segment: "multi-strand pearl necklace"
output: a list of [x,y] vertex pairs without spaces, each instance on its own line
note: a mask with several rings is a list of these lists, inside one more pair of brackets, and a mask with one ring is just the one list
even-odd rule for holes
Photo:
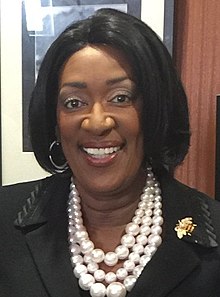
[[[159,185],[150,168],[147,168],[147,174],[146,183],[137,208],[131,222],[126,225],[125,232],[121,239],[120,245],[117,246],[114,251],[105,253],[102,249],[94,247],[94,243],[90,239],[83,222],[79,195],[72,179],[68,203],[69,233],[69,246],[74,274],[79,280],[79,286],[84,290],[89,290],[92,297],[124,297],[128,291],[132,289],[137,279],[146,265],[151,259],[153,255],[162,241],[161,237],[163,220],[162,215],[162,203],[161,192]],[[120,259],[123,262],[122,267],[115,272],[106,272],[99,268],[99,263],[103,262],[108,266],[112,267],[116,265]]]

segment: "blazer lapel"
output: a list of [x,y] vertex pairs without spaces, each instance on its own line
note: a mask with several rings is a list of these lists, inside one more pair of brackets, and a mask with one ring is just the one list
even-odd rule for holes
[[27,201],[28,206],[24,206],[23,210],[19,215],[16,224],[18,229],[19,227],[25,235],[26,241],[32,257],[46,290],[49,296],[56,297],[67,297],[72,296],[76,297],[79,296],[78,284],[73,275],[68,248],[67,238],[68,236],[67,231],[68,225],[66,211],[66,205],[68,197],[69,187],[69,179],[63,179],[56,180],[56,177],[52,177],[46,185],[42,185],[38,187],[31,193],[30,197]]
[[190,274],[197,265],[199,265],[200,261],[193,251],[183,242],[176,240],[168,239],[168,238],[163,241],[163,243],[151,260],[146,266],[143,272],[139,278],[133,290],[129,293],[127,297],[164,297],[182,281],[186,276]]
[[78,288],[77,283],[75,280],[70,262],[70,258],[68,249],[67,238],[67,223],[65,217],[67,216],[59,216],[52,220],[51,220],[46,224],[26,234],[26,239],[34,261],[44,284],[50,296],[57,297],[68,297],[74,294],[74,297],[78,296]]

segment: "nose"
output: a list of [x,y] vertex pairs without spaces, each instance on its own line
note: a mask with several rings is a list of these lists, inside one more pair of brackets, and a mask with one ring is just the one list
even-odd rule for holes
[[115,122],[113,118],[105,112],[105,111],[101,103],[96,102],[93,106],[90,113],[88,114],[82,122],[81,127],[87,131],[96,135],[102,135],[109,131],[110,130],[115,126]]

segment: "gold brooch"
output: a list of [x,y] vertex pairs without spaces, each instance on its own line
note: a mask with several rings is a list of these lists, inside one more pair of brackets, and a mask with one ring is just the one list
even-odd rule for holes
[[192,219],[191,217],[187,217],[181,220],[178,220],[178,224],[177,222],[176,226],[174,230],[177,232],[178,239],[179,237],[180,239],[187,235],[191,236],[191,234],[194,230],[197,225],[195,224],[193,224]]

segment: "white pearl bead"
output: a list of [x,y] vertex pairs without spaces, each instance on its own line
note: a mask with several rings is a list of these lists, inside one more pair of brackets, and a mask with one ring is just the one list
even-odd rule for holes
[[141,201],[138,203],[138,207],[141,209],[146,209],[147,203],[145,201]]
[[130,275],[126,277],[123,283],[124,283],[124,285],[128,292],[132,291],[131,290],[134,286],[137,279],[137,278],[131,275]]
[[116,253],[114,252],[108,252],[107,254],[106,252],[104,259],[104,263],[109,266],[114,266],[118,261],[118,257]]
[[155,252],[156,252],[157,248],[155,245],[147,245],[144,249],[144,254],[152,257]]
[[80,241],[84,240],[88,239],[88,233],[85,231],[76,231],[75,236],[75,238],[77,242],[82,242]]
[[127,257],[129,254],[129,250],[126,246],[122,245],[120,245],[116,247],[115,252],[120,260],[127,258]]
[[77,231],[76,230],[75,226],[72,226],[72,225],[68,227],[68,233],[73,234]]
[[148,179],[147,177],[148,180],[150,177],[151,181],[154,176],[151,170],[153,169],[149,168],[147,175]]
[[72,176],[71,179],[70,189],[73,193],[74,190],[74,194],[78,194],[76,187],[74,183],[74,180]]
[[90,292],[91,297],[104,297],[106,293],[106,287],[101,283],[95,283],[91,285]]
[[[81,210],[81,206],[79,202],[75,202],[77,203],[73,203],[71,206],[71,207],[73,210],[74,212],[75,210],[80,211]],[[82,212],[81,215],[82,217]]]
[[127,224],[125,229],[126,233],[130,234],[134,236],[138,234],[139,232],[139,226],[137,224],[133,223],[129,223]]
[[93,283],[94,285],[95,280],[93,276],[90,274],[82,274],[79,279],[79,286],[84,290],[89,290],[91,287]]
[[142,245],[146,245],[147,241],[148,241],[147,236],[143,234],[139,234],[136,239],[136,242],[142,244]]
[[144,248],[142,244],[138,243],[137,243],[133,246],[132,251],[136,253],[141,254],[144,252]]
[[116,281],[117,278],[115,273],[113,272],[108,272],[107,274],[106,272],[105,278],[105,282],[109,284]]
[[151,256],[146,255],[142,255],[140,258],[140,262],[139,260],[140,265],[144,266],[151,260]]
[[133,270],[133,274],[134,276],[139,277],[142,272],[144,268],[145,267],[141,265],[137,265]]
[[161,202],[162,201],[162,197],[159,195],[158,194],[155,198],[155,201],[157,201]]
[[70,234],[68,238],[68,239],[71,244],[71,245],[76,243],[76,241],[74,235]]
[[155,209],[162,208],[162,203],[159,201],[158,201],[154,203],[154,207]]
[[129,260],[133,261],[135,264],[139,263],[140,257],[141,256],[137,253],[133,252],[131,252],[129,256]]
[[101,282],[105,279],[105,272],[103,270],[99,269],[94,272],[94,277],[96,281]]
[[147,225],[151,225],[152,223],[152,218],[148,216],[143,216],[142,219],[142,224]]
[[78,231],[86,231],[85,227],[80,223],[79,224],[75,222],[75,227],[77,230]]
[[93,261],[91,255],[91,253],[87,253],[89,254],[85,254],[83,258],[85,264],[86,263],[87,264]]
[[151,228],[148,226],[150,225],[144,224],[140,227],[140,233],[146,235],[146,236],[150,234]]
[[156,234],[151,234],[148,238],[148,243],[156,246],[157,247],[162,243],[162,239],[161,236],[160,236]]
[[79,196],[72,195],[72,204],[80,203],[81,200]]
[[147,193],[146,191],[145,193],[143,193],[140,197],[141,201],[143,201],[147,202],[149,198],[148,194]]
[[154,216],[152,220],[152,223],[155,225],[162,225],[163,224],[163,220],[162,216]]
[[144,215],[144,210],[142,209],[138,209],[135,211],[135,215],[141,217]]
[[159,187],[155,187],[155,195],[160,195],[161,193],[161,189]]
[[71,245],[70,246],[70,251],[73,255],[77,255],[81,253],[81,250],[79,245],[77,244],[73,244]]
[[98,264],[94,262],[90,262],[90,264],[89,262],[87,266],[88,272],[89,272],[93,274],[94,274],[95,270],[96,272],[99,267]]
[[87,273],[87,267],[85,265],[81,264],[77,264],[74,269],[73,271],[75,276],[78,278],[81,277],[79,276],[85,273]]
[[148,201],[147,204],[148,209],[149,208],[153,208],[154,207],[154,203],[152,201]]
[[145,211],[145,215],[148,216],[152,216],[153,211],[151,210],[153,209],[146,209]]
[[154,234],[156,234],[160,235],[162,233],[162,229],[161,226],[157,225],[153,225],[151,228],[151,232]]
[[148,181],[148,187],[144,189],[144,192],[149,195],[150,193],[151,195],[154,191],[155,190],[151,188],[153,187],[149,187],[152,185],[152,181]]
[[126,234],[122,236],[121,240],[121,244],[124,245],[129,248],[133,246],[135,242],[135,239],[133,235],[129,234]]
[[80,225],[84,224],[83,223],[83,222],[82,218],[73,218],[74,225],[79,225],[80,227],[84,227]]
[[130,260],[126,260],[123,264],[123,267],[129,272],[130,272],[134,269],[135,265],[135,263],[134,262]]
[[114,282],[110,284],[107,288],[106,293],[107,297],[125,297],[126,295],[126,290],[124,285],[118,282]]
[[67,212],[70,213],[71,213],[73,208],[72,209],[72,204],[71,206],[67,208]]
[[83,240],[85,241],[82,241],[80,245],[81,247],[81,252],[84,254],[92,252],[93,248],[94,250],[94,245],[92,241],[88,240]]
[[78,262],[79,264],[83,263],[83,257],[80,255],[76,255],[72,257],[71,256],[71,261],[73,265],[76,265]]
[[[74,223],[72,220],[72,219],[69,219],[68,224],[70,226],[74,226],[75,228]],[[76,230],[75,229],[75,231],[76,231]]]
[[105,254],[104,253],[102,249],[99,249],[97,248],[93,250],[91,254],[91,256],[94,262],[99,263],[101,263],[104,259]]
[[162,209],[154,209],[153,214],[156,216],[161,216],[162,214]]
[[132,222],[138,225],[141,224],[142,220],[141,221],[141,217],[137,216],[135,216],[132,218]]
[[73,218],[81,218],[82,216],[82,212],[79,210],[75,210],[73,211],[72,212]]
[[125,278],[126,276],[127,278],[128,273],[126,269],[124,268],[119,268],[116,272],[116,276],[118,280],[124,280]]

